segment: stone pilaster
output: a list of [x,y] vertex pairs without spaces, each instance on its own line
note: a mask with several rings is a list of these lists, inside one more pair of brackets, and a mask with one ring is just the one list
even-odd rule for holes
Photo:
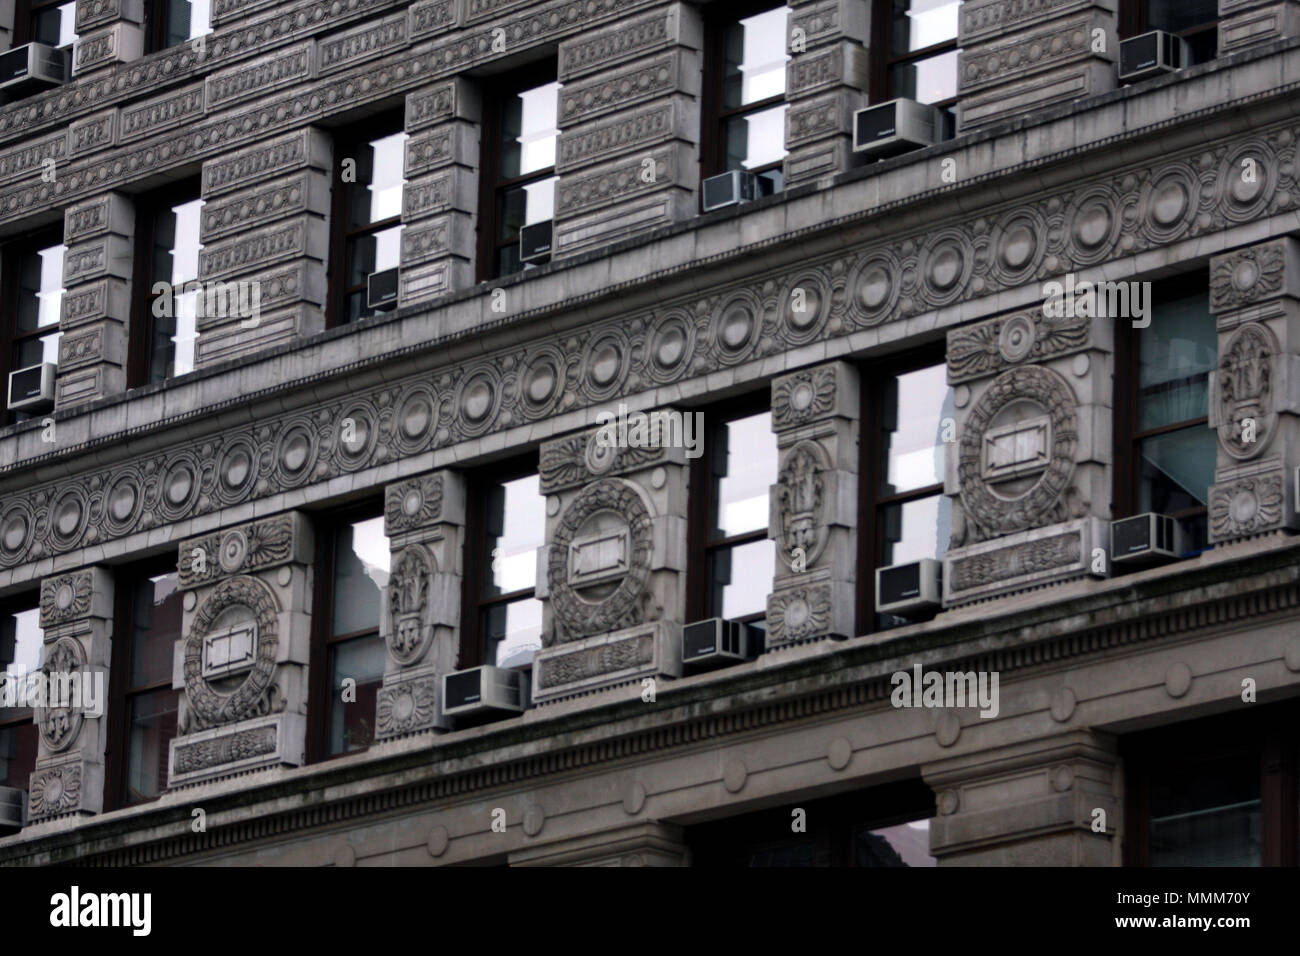
[[509,861],[510,866],[619,867],[676,867],[688,865],[689,853],[681,827],[653,821],[639,821],[634,823],[565,840],[547,843],[510,853]]
[[[40,624],[43,630],[44,650],[42,672],[51,706],[36,709],[35,718],[39,732],[38,755],[29,790],[28,819],[34,824],[60,817],[98,813],[103,810],[104,764],[107,725],[108,685],[114,598],[114,577],[102,567],[91,567],[43,579],[40,596]],[[67,696],[57,691],[61,684],[69,690]]]
[[931,822],[931,852],[942,866],[1110,866],[1119,864],[1118,834],[1122,825],[1122,784],[1114,738],[1085,729],[1060,736],[989,749],[922,766],[922,777],[936,791],[937,815]]
[[376,739],[384,739],[442,728],[440,676],[456,669],[460,618],[465,530],[465,487],[463,474],[445,470],[391,484],[385,488],[385,531],[391,545],[391,572],[380,620],[388,652],[383,683],[377,695]]
[[788,152],[783,173],[786,187],[845,172],[852,163],[852,113],[867,103],[870,4],[854,0],[799,0],[791,4],[788,50],[791,58],[787,64],[785,141]]
[[1003,0],[968,0],[961,5],[959,25],[958,133],[1013,118],[1051,105],[1101,93],[1114,88],[1117,82],[1114,63],[1118,56],[1118,35],[1116,25],[1116,0],[1046,0],[1040,3],[1008,3]]
[[[321,130],[306,128],[203,163],[199,283],[208,306],[200,311],[195,356],[196,369],[261,351],[323,329],[328,231],[330,141]],[[241,310],[232,303],[255,301],[257,309]]]
[[680,635],[684,612],[687,469],[682,443],[667,430],[684,424],[683,412],[660,410],[649,414],[660,422],[659,443],[651,448],[634,437],[631,416],[625,441],[616,424],[549,441],[540,450],[540,488],[547,497],[545,564],[539,569],[537,594],[543,601],[543,648],[534,659],[532,699],[539,704],[610,687],[680,674]]
[[1224,542],[1297,526],[1294,476],[1300,461],[1300,241],[1286,237],[1213,257],[1211,261],[1211,308],[1217,317],[1219,366],[1210,376],[1209,425],[1217,429],[1218,441],[1215,481],[1210,490],[1208,509],[1211,542]]
[[1219,0],[1218,55],[1225,56],[1253,46],[1269,43],[1280,39],[1300,36],[1300,2],[1296,0]]
[[170,788],[273,766],[300,765],[304,758],[310,636],[313,539],[310,522],[299,512],[284,513],[181,542],[179,553],[179,588],[184,592],[181,640],[177,642],[173,686],[184,691],[179,707],[178,734],[170,744],[169,783]]
[[136,60],[142,57],[144,50],[144,0],[76,0],[75,25],[77,36],[73,54],[73,71],[75,76],[82,77],[108,70],[115,64]]
[[558,74],[561,87],[558,114],[557,173],[553,254],[556,259],[597,248],[693,216],[697,209],[700,66],[703,30],[697,7],[675,2],[656,11],[560,43]]
[[858,496],[859,384],[857,371],[847,363],[835,362],[779,377],[771,383],[772,427],[776,434],[780,458],[777,482],[771,489],[769,533],[776,543],[776,572],[766,611],[767,649],[834,636],[848,637],[856,633],[853,620]]
[[1124,319],[1095,319],[1085,315],[1046,316],[1044,306],[1037,306],[950,331],[947,337],[948,383],[954,387],[954,441],[946,445],[945,493],[954,498],[952,542],[943,564],[944,605],[948,607],[1093,574],[1107,575],[1111,477],[1111,384],[1114,325]]
[[411,137],[406,146],[402,217],[403,227],[400,255],[399,306],[403,306],[473,286],[479,179],[481,101],[475,84],[463,78],[456,78],[406,95],[405,128]]
[[57,409],[122,393],[126,386],[126,367],[134,232],[134,204],[119,193],[106,193],[68,208],[64,216],[64,289],[61,310],[56,405]]

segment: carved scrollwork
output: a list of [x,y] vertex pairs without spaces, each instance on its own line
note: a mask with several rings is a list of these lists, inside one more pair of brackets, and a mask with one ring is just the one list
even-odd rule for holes
[[419,545],[412,545],[403,550],[396,559],[387,587],[390,623],[387,645],[394,659],[405,667],[417,663],[427,651],[431,638],[431,629],[427,623],[427,612],[433,568],[432,560],[425,548]]
[[825,450],[815,441],[805,440],[793,446],[786,454],[778,472],[776,495],[779,519],[779,553],[786,566],[792,566],[798,549],[802,554],[804,569],[811,568],[823,554],[829,535],[826,518],[826,484],[830,463]]
[[[278,642],[278,602],[271,588],[258,579],[246,575],[222,581],[195,613],[184,647],[183,672],[191,722],[186,732],[229,724],[247,718],[267,715],[275,709],[274,688]],[[203,676],[203,639],[217,627],[218,620],[229,609],[240,609],[253,617],[257,626],[256,656],[252,667],[237,686],[230,690],[223,689]]]
[[1221,445],[1231,457],[1241,460],[1257,457],[1273,436],[1276,417],[1273,411],[1273,388],[1276,358],[1280,350],[1274,337],[1267,327],[1251,322],[1239,328],[1225,346],[1218,368],[1219,423],[1218,434]]
[[1275,529],[1282,524],[1284,501],[1284,475],[1280,472],[1272,472],[1212,486],[1209,504],[1209,518],[1212,539],[1217,541],[1243,537]]
[[48,750],[55,753],[67,750],[78,738],[84,722],[84,710],[73,697],[80,689],[82,681],[89,680],[92,676],[85,668],[85,654],[81,644],[76,638],[64,636],[47,648],[42,673],[46,689],[48,706],[38,709],[37,724],[41,738]]
[[45,628],[83,617],[89,613],[92,595],[92,575],[89,569],[42,580],[40,596],[40,625]]

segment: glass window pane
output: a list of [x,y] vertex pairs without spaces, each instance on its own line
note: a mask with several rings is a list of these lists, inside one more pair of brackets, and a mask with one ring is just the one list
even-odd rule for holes
[[851,838],[852,866],[865,867],[936,867],[935,858],[930,854],[929,835],[929,820],[920,820],[894,826],[872,829],[861,828],[854,831]]
[[500,667],[521,667],[531,665],[534,654],[541,648],[542,606],[540,601],[530,598],[491,606],[484,613],[484,631],[487,649],[486,661]]
[[58,47],[70,46],[78,38],[75,30],[75,0],[56,7],[48,7],[32,14],[32,41]]
[[1214,317],[1209,313],[1208,293],[1201,292],[1191,296],[1156,304],[1148,327],[1140,331],[1139,410],[1139,430],[1143,431],[1206,416],[1208,408],[1208,375],[1217,363],[1218,338]]
[[5,674],[16,677],[39,671],[43,661],[43,632],[39,626],[39,609],[33,608],[0,615],[0,666]]
[[404,145],[408,135],[404,132],[397,132],[371,140],[355,158],[357,162],[355,187],[351,190],[350,226],[362,226],[399,216],[401,212],[402,187],[405,181],[403,175]]
[[61,301],[64,291],[62,281],[63,259],[66,247],[60,244],[22,255],[18,263],[19,279],[19,297],[16,329],[20,332],[28,332],[59,324]]
[[165,45],[169,47],[211,32],[210,19],[210,0],[165,0]]
[[724,34],[723,109],[732,109],[785,93],[785,65],[789,58],[786,52],[788,9],[784,6],[745,18],[728,26]]
[[[23,790],[29,790],[30,777],[35,768],[38,749],[38,735],[35,723],[29,722],[0,727],[0,787],[8,787]],[[26,710],[21,713],[30,719],[30,711]],[[19,714],[8,712],[14,716]]]
[[176,736],[180,691],[168,689],[136,695],[129,700],[128,784],[127,803],[136,803],[155,798],[167,789],[169,743]]
[[520,93],[510,98],[503,104],[499,158],[500,168],[499,179],[506,180],[553,167],[555,163],[559,83],[552,82]]
[[384,518],[380,516],[355,522],[338,530],[335,545],[333,592],[333,633],[338,635],[379,628],[382,596],[389,579],[390,559],[389,542],[384,533]]
[[958,13],[961,0],[893,0],[892,21],[891,56],[898,56],[913,50],[923,49],[946,41],[955,40],[958,35]]
[[957,81],[958,51],[952,50],[930,57],[893,65],[890,71],[890,85],[892,97],[913,99],[925,104],[940,102],[953,98],[957,95]]
[[[714,550],[710,564],[711,615],[732,619],[765,612],[775,570],[775,543],[769,539]],[[764,627],[764,621],[757,621],[755,626]]]
[[784,142],[785,115],[787,107],[783,105],[753,113],[731,117],[725,122],[724,139],[726,169],[750,169],[779,161],[787,155]]
[[486,581],[484,596],[489,597],[535,588],[537,550],[545,541],[545,498],[540,494],[538,476],[533,474],[499,484],[489,490],[487,504],[487,551],[491,565],[491,574]]
[[710,539],[714,540],[766,528],[768,524],[770,486],[777,481],[778,457],[775,436],[772,432],[770,412],[762,413],[728,422],[713,431],[713,484],[710,497]]
[[182,607],[182,594],[178,590],[178,574],[172,572],[142,580],[136,586],[133,608],[134,615],[131,656],[130,687],[135,688],[170,682],[173,671],[174,644],[181,637]]
[[899,504],[887,505],[879,511],[883,534],[882,566],[906,563],[924,558],[939,558],[946,552],[950,538],[952,500],[940,494]]
[[884,482],[879,490],[879,495],[890,495],[938,484],[943,481],[944,455],[944,420],[953,416],[952,390],[946,385],[946,365],[940,364],[896,376],[885,391],[883,412],[886,430],[884,438],[886,464]]
[[198,276],[200,244],[200,216],[203,200],[197,198],[172,205],[159,213],[154,220],[154,241],[151,289],[157,283],[169,283],[172,288],[171,315],[155,315],[151,301],[152,339],[150,382],[157,382],[193,371],[199,301],[198,288],[185,289],[186,284],[195,282]]
[[1257,866],[1261,864],[1261,818],[1260,759],[1257,752],[1244,752],[1206,757],[1189,756],[1166,766],[1153,778],[1150,789],[1149,860],[1150,866]]
[[1158,29],[1176,33],[1193,27],[1216,22],[1219,15],[1218,10],[1219,0],[1146,0],[1146,5],[1148,29]]
[[[328,753],[332,755],[365,749],[373,742],[377,692],[382,683],[386,651],[383,639],[378,634],[334,644],[330,651],[331,694],[330,699]],[[356,700],[343,701],[343,681],[350,678],[356,682]]]

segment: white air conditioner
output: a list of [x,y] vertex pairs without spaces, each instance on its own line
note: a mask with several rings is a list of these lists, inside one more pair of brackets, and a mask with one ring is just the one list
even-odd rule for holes
[[515,714],[521,713],[527,709],[529,700],[528,672],[491,666],[482,666],[442,675],[442,711],[444,716],[460,718]]
[[67,81],[69,73],[69,58],[67,52],[44,44],[31,43],[0,53],[0,91],[11,97],[61,85]]
[[1131,83],[1183,69],[1189,62],[1186,41],[1175,35],[1158,29],[1121,41],[1118,68],[1119,79],[1123,82]]
[[0,787],[0,833],[19,831],[25,824],[27,797],[27,792],[16,788]]
[[547,220],[522,227],[519,234],[520,248],[520,261],[527,263],[537,263],[549,261],[551,257],[553,230],[553,220]]
[[702,188],[702,205],[705,212],[751,201],[758,196],[759,190],[756,175],[743,170],[732,170],[703,180]]
[[905,616],[922,612],[938,611],[942,605],[941,591],[942,563],[936,559],[927,558],[908,563],[879,568],[876,572],[875,604],[877,612]]
[[9,410],[32,413],[50,410],[54,407],[56,366],[50,362],[13,371],[9,377],[7,406]]
[[944,112],[940,108],[922,104],[910,99],[897,99],[855,111],[853,118],[853,151],[880,158],[936,144],[945,138],[946,121]]
[[1111,522],[1111,554],[1113,562],[1133,565],[1158,563],[1178,559],[1186,552],[1185,534],[1179,522],[1170,516],[1153,513],[1145,513]]
[[762,652],[764,634],[761,630],[745,623],[717,618],[712,618],[683,626],[681,638],[681,658],[684,668],[691,671],[701,671],[749,660]]

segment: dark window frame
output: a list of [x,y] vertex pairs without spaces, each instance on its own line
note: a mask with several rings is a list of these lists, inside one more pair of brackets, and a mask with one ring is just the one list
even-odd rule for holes
[[883,566],[884,524],[880,515],[884,508],[943,493],[943,482],[880,497],[876,492],[885,477],[885,384],[890,378],[938,365],[946,364],[945,343],[940,341],[867,362],[859,366],[860,397],[857,569],[854,632],[860,636],[878,631],[875,607],[875,570]]
[[[690,461],[688,475],[688,517],[687,526],[688,564],[685,596],[686,624],[721,616],[721,609],[711,607],[713,558],[718,551],[769,539],[769,529],[765,527],[730,536],[715,538],[709,536],[713,492],[712,473],[717,432],[731,422],[771,411],[770,384],[760,390],[724,400],[703,408],[684,410],[684,415],[702,411],[705,417],[704,434],[698,437],[703,444],[700,455]],[[765,620],[765,613],[757,612],[734,619],[746,623]],[[773,432],[772,441],[776,446],[777,436]]]
[[145,48],[143,52],[147,55],[163,51],[190,41],[191,40],[180,40],[170,45],[166,43],[170,9],[168,0],[144,0],[144,19],[143,23]]
[[[787,0],[747,0],[740,4],[711,4],[704,11],[704,50],[701,107],[701,128],[699,154],[701,183],[706,178],[726,172],[725,163],[725,125],[730,118],[761,112],[787,103],[786,92],[734,108],[724,109],[722,105],[725,80],[725,34],[729,26],[751,16],[788,6]],[[747,171],[756,175],[783,168],[783,159]],[[702,209],[703,193],[701,188],[699,201]]]
[[[473,470],[466,475],[467,496],[461,610],[457,671],[489,663],[483,626],[484,612],[489,607],[506,604],[536,596],[536,586],[487,598],[483,596],[491,571],[491,557],[487,545],[487,511],[490,488],[535,474],[540,476],[539,453],[534,451]],[[539,496],[545,499],[545,494],[539,490]]]
[[[51,8],[57,8],[66,4],[69,0],[15,0],[13,27],[13,36],[10,48],[21,46],[35,41],[34,21],[37,15]],[[74,12],[74,31],[75,29],[75,10]],[[59,49],[68,49],[69,45]]]
[[[350,641],[382,634],[382,612],[374,627],[338,635],[333,634],[334,584],[337,559],[337,538],[340,530],[354,523],[384,516],[383,499],[371,499],[314,515],[315,552],[313,566],[312,626],[310,638],[307,719],[306,763],[320,763],[363,752],[369,747],[328,755],[329,716],[331,707],[320,705],[333,696],[329,671],[330,653],[335,646]],[[381,594],[381,606],[387,596]]]
[[1214,752],[1231,753],[1254,752],[1259,758],[1261,809],[1261,865],[1294,867],[1300,864],[1300,717],[1300,702],[1287,701],[1274,704],[1256,704],[1246,713],[1227,713],[1172,724],[1120,737],[1120,752],[1125,770],[1124,841],[1124,866],[1145,867],[1150,865],[1149,827],[1151,783],[1162,765]]
[[496,256],[498,251],[509,246],[512,242],[497,240],[501,223],[502,195],[506,190],[556,177],[555,165],[504,180],[498,180],[501,172],[500,141],[504,108],[509,99],[523,92],[558,81],[558,61],[554,56],[540,61],[484,81],[481,87],[482,111],[479,187],[475,274],[478,282],[490,281],[506,277],[496,272]]
[[[127,389],[156,383],[150,381],[154,344],[153,285],[156,280],[153,276],[153,249],[158,214],[180,203],[202,199],[200,178],[196,176],[139,196],[135,203],[135,234],[132,244],[132,288],[128,328]],[[196,320],[196,346],[200,331]]]
[[60,331],[59,325],[51,325],[28,332],[17,332],[19,281],[19,270],[12,265],[14,257],[58,245],[64,245],[62,226],[53,225],[11,240],[0,246],[0,385],[3,389],[0,399],[0,426],[14,424],[18,413],[8,409],[9,374],[18,368],[11,363],[15,347],[26,341],[37,340]]
[[[1120,39],[1128,39],[1156,29],[1150,25],[1148,0],[1120,0],[1117,25]],[[1174,34],[1191,43],[1208,33],[1214,32],[1215,37],[1215,56],[1217,57],[1217,38],[1218,28],[1221,18],[1216,16],[1213,20],[1198,24]]]
[[[923,48],[897,53],[893,49],[892,13],[893,9],[892,0],[873,0],[871,14],[871,40],[869,54],[868,98],[871,104],[878,104],[897,98],[898,94],[893,88],[892,80],[893,68],[901,64],[920,61],[945,53],[959,51],[959,36]],[[929,104],[950,113],[954,110],[959,98],[955,96]]]
[[354,193],[371,185],[363,182],[345,182],[342,178],[342,159],[360,143],[368,144],[373,140],[405,132],[405,116],[400,108],[335,130],[333,136],[327,285],[326,328],[332,328],[347,324],[345,317],[347,298],[353,294],[366,291],[366,283],[350,286],[346,282],[352,266],[347,249],[350,240],[384,231],[403,224],[400,209],[397,215],[362,226],[350,226],[350,211]]
[[106,811],[143,805],[157,799],[132,802],[128,800],[129,777],[130,707],[133,697],[172,688],[170,667],[167,681],[135,688],[127,684],[132,662],[136,590],[141,580],[179,572],[175,553],[165,553],[159,556],[114,568],[114,616],[107,713],[104,805]]
[[[1163,434],[1208,425],[1208,399],[1207,414],[1156,428],[1139,430],[1140,329],[1133,328],[1130,321],[1121,321],[1114,340],[1113,426],[1112,520],[1140,514],[1141,460],[1137,447],[1142,440]],[[1156,304],[1164,298],[1184,298],[1170,290],[1185,290],[1191,281],[1201,288],[1209,289],[1208,269],[1199,269],[1152,283],[1150,305],[1153,317]],[[1169,515],[1182,523],[1208,514],[1208,501],[1206,506],[1174,512]],[[1118,564],[1111,573],[1124,570]],[[1212,376],[1216,373],[1213,367],[1207,374]]]
[[[33,772],[39,751],[39,733],[35,723],[35,711],[31,708],[0,709],[0,731],[13,730],[21,733],[24,727],[29,727],[36,748],[33,752]],[[39,610],[39,590],[34,590],[24,594],[13,595],[0,601],[0,618],[21,612]],[[23,780],[21,789],[28,790],[30,780]],[[0,674],[5,663],[0,660]]]

